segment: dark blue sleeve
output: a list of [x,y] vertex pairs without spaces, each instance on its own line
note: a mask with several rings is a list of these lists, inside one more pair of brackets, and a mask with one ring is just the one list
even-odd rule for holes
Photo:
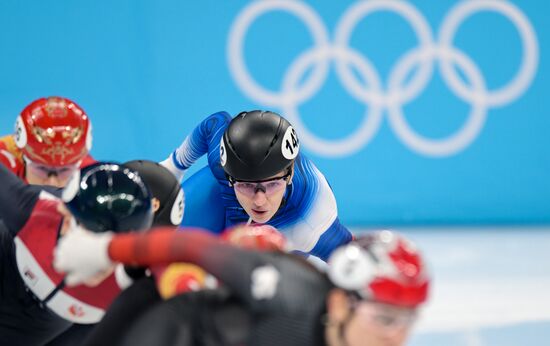
[[27,185],[8,169],[0,163],[0,218],[13,236],[23,227],[30,215],[38,198],[41,191],[45,189],[59,196],[61,190],[51,187],[47,188],[42,186]]
[[198,227],[206,229],[214,233],[221,233],[225,227],[225,211],[220,192],[219,183],[213,175],[211,170],[206,166],[185,180],[182,185],[185,195],[185,203],[184,216],[181,225],[187,227]]
[[344,226],[340,222],[337,217],[330,227],[323,233],[314,247],[309,253],[320,258],[326,262],[331,253],[338,247],[349,242],[353,239],[352,233]]

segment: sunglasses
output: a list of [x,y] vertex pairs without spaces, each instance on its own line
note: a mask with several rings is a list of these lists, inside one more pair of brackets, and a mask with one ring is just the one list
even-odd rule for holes
[[258,191],[262,191],[268,196],[272,195],[283,190],[287,186],[290,173],[284,176],[266,180],[260,181],[233,181],[233,186],[235,190],[249,197],[253,197]]
[[75,171],[79,169],[79,163],[74,164],[70,165],[56,167],[52,166],[45,165],[34,162],[27,158],[25,158],[26,168],[34,175],[41,179],[47,179],[53,175],[57,177],[62,180],[68,179]]

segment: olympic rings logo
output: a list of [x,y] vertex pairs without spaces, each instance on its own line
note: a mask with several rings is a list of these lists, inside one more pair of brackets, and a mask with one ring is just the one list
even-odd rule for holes
[[[290,0],[265,0],[253,2],[243,9],[233,23],[228,39],[228,60],[231,73],[237,84],[247,96],[266,107],[278,107],[298,131],[301,139],[309,149],[323,156],[332,157],[351,155],[359,150],[371,140],[379,129],[384,112],[388,114],[390,126],[401,141],[412,150],[426,156],[441,157],[453,155],[467,147],[481,131],[489,108],[505,105],[515,100],[529,87],[536,73],[538,61],[538,44],[535,32],[527,17],[515,6],[507,1],[495,0],[462,1],[453,7],[443,21],[436,41],[433,36],[427,20],[413,5],[401,0],[382,0],[360,1],[348,8],[337,24],[332,42],[321,18],[312,8],[303,2]],[[251,24],[264,13],[275,10],[285,11],[295,16],[305,24],[314,41],[314,46],[300,54],[286,70],[280,91],[271,91],[261,86],[253,79],[244,63],[244,38]],[[507,18],[516,27],[522,42],[522,61],[517,73],[506,85],[494,90],[488,90],[483,74],[469,56],[453,46],[453,39],[462,22],[470,16],[481,11],[494,11]],[[318,92],[325,80],[331,62],[334,62],[339,80],[352,97],[366,106],[364,117],[355,132],[340,140],[327,140],[314,135],[301,121],[298,108]],[[406,52],[391,70],[385,86],[369,58],[349,46],[350,37],[359,21],[377,11],[393,11],[409,23],[418,40],[418,46]],[[406,121],[402,109],[422,92],[431,79],[436,61],[445,83],[456,96],[471,106],[468,118],[458,131],[448,137],[440,139],[427,138],[415,132]],[[460,68],[468,83],[464,82],[454,68]],[[299,83],[310,68],[312,72],[306,81]],[[406,78],[416,68],[417,72],[410,79]],[[354,69],[367,85],[355,76]]]

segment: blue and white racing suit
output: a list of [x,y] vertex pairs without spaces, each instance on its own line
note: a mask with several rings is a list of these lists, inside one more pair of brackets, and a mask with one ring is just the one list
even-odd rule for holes
[[[202,227],[217,233],[233,225],[247,222],[249,217],[237,200],[234,190],[229,183],[220,162],[219,143],[232,117],[227,112],[218,112],[203,120],[174,152],[170,155],[168,167],[179,176],[203,155],[207,154],[208,166],[203,168],[182,183],[185,194],[185,213],[182,226]],[[341,224],[338,218],[336,201],[330,186],[321,172],[302,153],[296,157],[292,184],[287,186],[282,204],[277,212],[267,223],[275,227],[286,236],[292,251],[316,256],[326,261],[331,252],[339,246],[352,240],[352,235],[348,229]]]

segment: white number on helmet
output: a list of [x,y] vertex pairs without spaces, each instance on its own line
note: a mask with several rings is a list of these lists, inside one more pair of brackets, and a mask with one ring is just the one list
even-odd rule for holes
[[15,142],[17,146],[17,147],[21,149],[25,147],[27,143],[27,133],[22,119],[19,115],[16,120],[15,127]]
[[222,166],[225,166],[227,158],[226,148],[225,148],[223,136],[222,137],[220,144],[220,162]]
[[269,299],[273,298],[277,292],[277,288],[280,277],[280,274],[276,268],[270,265],[258,267],[253,270],[251,278],[251,285],[252,283],[251,292],[253,297],[258,300]]
[[283,138],[281,150],[284,157],[289,160],[294,159],[298,155],[299,149],[300,144],[296,132],[292,126],[289,126],[287,129]]
[[184,194],[183,189],[180,189],[180,190],[172,207],[170,215],[170,220],[173,225],[180,225],[182,221],[184,213]]
[[328,263],[328,274],[333,283],[342,288],[348,290],[358,290],[366,287],[370,281],[374,278],[376,268],[366,251],[356,245],[352,244],[336,249],[330,257]]

